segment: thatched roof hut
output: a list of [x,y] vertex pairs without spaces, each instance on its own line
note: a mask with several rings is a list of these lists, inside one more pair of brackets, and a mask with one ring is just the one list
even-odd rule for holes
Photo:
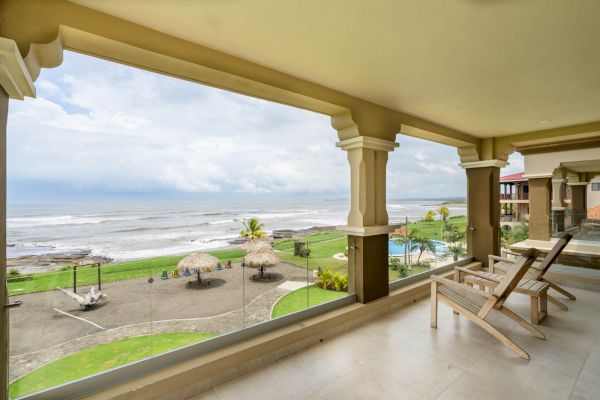
[[181,271],[187,268],[192,269],[194,268],[199,269],[215,269],[220,262],[219,259],[209,254],[198,252],[200,253],[195,253],[182,259],[177,265],[177,269]]
[[260,249],[255,251],[250,252],[244,257],[244,261],[247,266],[254,268],[259,268],[270,267],[276,265],[279,261],[278,257],[275,254],[271,249]]
[[253,239],[245,242],[241,245],[241,249],[247,252],[248,253],[261,250],[272,250],[272,248],[271,244],[261,239]]

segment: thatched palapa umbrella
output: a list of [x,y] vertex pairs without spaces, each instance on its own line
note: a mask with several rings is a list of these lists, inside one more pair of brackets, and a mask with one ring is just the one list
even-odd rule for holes
[[270,267],[275,265],[279,262],[278,258],[272,250],[272,249],[263,248],[255,251],[250,252],[244,257],[244,261],[246,265],[252,268],[260,268],[260,277],[262,281],[264,274],[264,268]]
[[241,245],[241,249],[248,253],[261,250],[272,250],[271,244],[263,240],[259,239],[253,239],[245,242]]
[[215,269],[220,262],[219,259],[211,255],[204,253],[198,252],[200,253],[195,253],[182,259],[177,265],[177,270],[182,271],[186,269],[186,268],[190,269],[197,268],[198,285],[201,283],[201,277],[200,273],[202,268],[208,268]]

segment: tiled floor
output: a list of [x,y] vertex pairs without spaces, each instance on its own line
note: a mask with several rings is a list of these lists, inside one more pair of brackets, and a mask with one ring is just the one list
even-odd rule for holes
[[[573,289],[578,298],[575,302],[566,300],[571,310],[564,312],[549,303],[549,316],[541,326],[548,340],[537,339],[502,315],[494,311],[488,320],[530,353],[531,361],[522,360],[480,328],[461,316],[455,316],[448,307],[440,303],[438,329],[430,329],[429,301],[425,300],[385,316],[364,326],[298,353],[208,391],[193,400],[269,399],[528,399],[600,399],[600,293]],[[529,299],[514,293],[508,303],[513,310],[524,316],[529,316]]]

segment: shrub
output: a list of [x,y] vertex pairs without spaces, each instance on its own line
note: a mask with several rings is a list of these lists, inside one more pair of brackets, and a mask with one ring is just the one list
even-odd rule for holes
[[398,258],[392,257],[389,261],[389,268],[394,271],[396,271],[398,270],[400,265],[401,265],[400,261]]
[[399,274],[400,277],[403,278],[408,277],[409,273],[409,269],[408,265],[403,263],[399,263],[398,266],[397,270]]
[[334,275],[329,269],[320,270],[315,281],[315,285],[318,287],[329,290],[342,291],[348,291],[348,274],[340,274],[339,272]]
[[16,277],[21,275],[21,274],[17,269],[13,268],[8,271],[8,276],[11,277]]

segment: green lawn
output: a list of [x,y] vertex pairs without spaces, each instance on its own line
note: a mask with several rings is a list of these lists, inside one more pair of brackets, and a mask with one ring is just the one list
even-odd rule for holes
[[308,236],[303,240],[308,242],[308,246],[311,252],[310,257],[306,258],[293,255],[293,239],[289,239],[276,243],[273,248],[281,251],[278,255],[281,261],[287,262],[301,267],[306,269],[308,261],[308,268],[312,270],[318,269],[318,267],[330,269],[333,272],[347,273],[347,261],[333,259],[333,255],[344,252],[347,246],[346,234],[339,232],[332,232],[330,233],[321,233]]
[[[172,270],[185,255],[180,255],[176,256],[166,256],[133,261],[102,265],[101,272],[101,278],[103,283],[151,276],[158,276],[162,270]],[[33,274],[33,280],[13,282],[9,277],[8,282],[9,295],[15,295],[42,291],[53,290],[57,287],[72,287],[72,269],[57,271],[47,273]],[[234,262],[240,262],[244,254],[242,250],[238,249],[229,249],[225,250],[217,250],[209,253],[223,261],[231,260]],[[94,269],[87,269],[77,270],[77,285],[97,284],[97,271]]]
[[[418,221],[409,224],[410,230],[413,231],[418,232],[419,235],[438,240],[443,240],[443,224],[441,220],[435,220],[431,222]],[[458,216],[453,216],[448,218],[448,223],[456,227],[459,231],[464,232],[466,231],[467,221],[466,216],[462,215]]]
[[338,292],[320,288],[313,285],[290,292],[277,301],[273,308],[271,317],[274,318],[298,311],[340,298],[347,296],[347,292]]
[[154,335],[128,338],[86,349],[50,363],[32,372],[10,385],[10,398],[16,398],[45,389],[136,361],[145,358],[214,337],[214,334],[204,333],[166,333]]

